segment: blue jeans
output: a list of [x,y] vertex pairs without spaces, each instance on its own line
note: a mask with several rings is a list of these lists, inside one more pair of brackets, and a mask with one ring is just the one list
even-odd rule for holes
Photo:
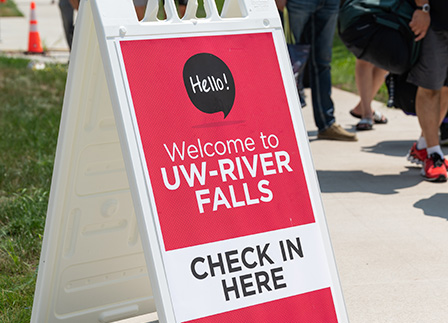
[[332,47],[339,8],[340,0],[288,0],[287,5],[291,29],[297,42],[309,43],[311,46],[309,62],[310,74],[310,84],[312,95],[312,101],[314,117],[316,125],[321,132],[331,126],[335,122],[334,111],[334,106],[331,96],[331,67]]

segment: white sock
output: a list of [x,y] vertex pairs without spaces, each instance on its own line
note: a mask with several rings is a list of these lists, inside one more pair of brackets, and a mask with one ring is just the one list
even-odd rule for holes
[[417,141],[417,149],[420,150],[427,148],[427,144],[425,138],[422,136],[421,135]]
[[434,153],[435,153],[439,154],[443,159],[444,155],[440,145],[436,145],[438,146],[429,147],[427,148],[427,152],[428,156],[429,156]]

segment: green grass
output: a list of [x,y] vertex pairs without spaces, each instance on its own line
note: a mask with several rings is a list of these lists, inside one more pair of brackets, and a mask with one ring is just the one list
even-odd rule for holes
[[43,70],[33,70],[28,67],[28,60],[8,58],[0,56],[0,126],[0,295],[0,322],[5,323],[29,322],[33,298],[37,268],[47,208],[58,129],[67,69],[62,65],[49,65]]
[[333,49],[333,54],[331,67],[332,69],[332,79],[333,85],[345,90],[353,92],[357,91],[355,83],[355,63],[356,59],[354,55],[350,52],[347,49],[337,35],[335,35]]
[[23,17],[23,15],[18,9],[14,1],[10,0],[6,0],[6,2],[2,3],[0,1],[0,17]]

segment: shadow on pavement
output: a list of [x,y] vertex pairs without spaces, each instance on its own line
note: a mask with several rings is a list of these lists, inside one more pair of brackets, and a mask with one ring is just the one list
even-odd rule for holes
[[317,137],[318,131],[316,130],[312,131],[307,131],[308,137],[310,142],[317,140]]
[[386,141],[378,142],[376,145],[368,147],[362,147],[362,152],[368,152],[385,155],[387,156],[402,157],[406,156],[408,152],[412,146],[415,141],[398,140],[400,141]]
[[[396,141],[392,140],[393,141],[384,141],[380,142],[373,146],[366,147],[362,147],[362,151],[390,156],[399,157],[403,157],[407,155],[415,140],[400,140]],[[446,155],[447,149],[442,147]]]
[[374,175],[366,173],[360,170],[346,171],[328,171],[318,170],[317,173],[319,180],[322,193],[340,193],[361,192],[378,194],[383,195],[398,194],[397,190],[414,186],[421,182],[420,169],[411,167],[397,175]]
[[447,207],[448,197],[448,193],[437,193],[429,198],[423,199],[417,202],[413,206],[416,208],[422,209],[425,215],[439,217],[444,218],[448,220],[448,211]]

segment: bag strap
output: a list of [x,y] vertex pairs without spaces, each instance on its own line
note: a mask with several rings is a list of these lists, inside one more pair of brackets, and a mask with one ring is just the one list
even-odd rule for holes
[[290,21],[288,11],[286,7],[286,5],[283,10],[284,27],[284,31],[287,44],[295,44],[296,42],[294,36],[290,27]]

